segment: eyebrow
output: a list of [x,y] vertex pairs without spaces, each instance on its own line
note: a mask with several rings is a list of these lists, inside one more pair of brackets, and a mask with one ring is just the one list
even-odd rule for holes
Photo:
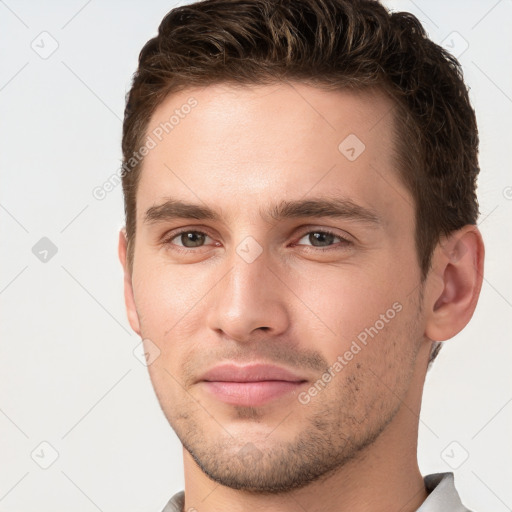
[[[359,205],[347,198],[314,198],[306,200],[281,201],[263,212],[259,210],[262,217],[269,217],[277,221],[292,218],[302,218],[325,217],[350,220],[367,224],[375,227],[381,223],[380,218],[375,210]],[[144,222],[148,224],[169,221],[175,219],[187,219],[220,221],[221,217],[217,211],[205,205],[195,204],[172,198],[168,198],[165,202],[159,205],[150,207],[145,213]]]

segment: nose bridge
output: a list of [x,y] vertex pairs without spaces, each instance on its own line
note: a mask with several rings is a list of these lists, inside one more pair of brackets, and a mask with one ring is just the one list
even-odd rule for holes
[[270,335],[277,335],[288,327],[288,317],[282,285],[271,269],[272,265],[272,258],[268,250],[265,250],[253,237],[246,237],[232,252],[226,259],[226,265],[230,270],[217,285],[213,303],[209,313],[209,321],[210,327],[240,341],[246,340],[253,334],[255,330],[263,328]]

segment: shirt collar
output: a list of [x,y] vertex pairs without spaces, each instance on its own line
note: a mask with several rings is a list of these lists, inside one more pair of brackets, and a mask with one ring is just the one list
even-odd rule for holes
[[429,495],[416,512],[470,512],[462,503],[454,483],[454,476],[452,472],[431,474],[424,477],[425,486]]
[[[417,510],[417,512],[470,512],[461,502],[459,495],[454,484],[454,475],[450,472],[445,473],[439,473],[427,475],[424,478],[425,487],[429,495],[423,503]],[[180,491],[174,495],[164,508],[162,512],[182,512],[184,508],[184,491]]]

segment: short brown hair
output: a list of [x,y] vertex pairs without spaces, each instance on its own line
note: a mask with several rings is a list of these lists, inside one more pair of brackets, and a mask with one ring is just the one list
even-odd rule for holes
[[146,43],[139,55],[139,65],[127,98],[123,128],[123,182],[129,267],[132,268],[135,231],[137,185],[142,162],[129,162],[132,155],[143,143],[150,118],[158,106],[170,94],[189,87],[223,83],[254,85],[293,80],[332,90],[346,88],[359,89],[375,87],[387,93],[395,104],[397,172],[415,200],[415,240],[422,283],[430,270],[432,253],[440,238],[468,224],[476,224],[479,212],[476,194],[476,181],[478,173],[478,135],[475,115],[469,100],[460,65],[456,59],[429,39],[417,18],[406,12],[391,13],[376,0],[205,0],[173,9],[162,20],[157,35]]

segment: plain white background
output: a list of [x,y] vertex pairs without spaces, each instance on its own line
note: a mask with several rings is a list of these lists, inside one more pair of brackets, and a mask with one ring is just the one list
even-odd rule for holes
[[[144,366],[133,353],[140,341],[127,324],[122,295],[122,273],[117,258],[117,234],[123,223],[122,193],[119,185],[100,202],[91,193],[121,167],[121,124],[126,96],[142,45],[155,34],[161,19],[177,2],[108,1],[31,2],[20,0],[0,1],[0,167],[1,173],[0,352],[0,511],[46,512],[67,509],[78,512],[109,511],[160,511],[173,493],[183,488],[181,446],[161,412]],[[416,13],[433,40],[448,46],[460,58],[478,119],[481,139],[480,225],[486,244],[485,279],[477,311],[467,328],[446,344],[427,379],[420,425],[419,458],[422,474],[455,470],[455,482],[465,504],[475,512],[512,510],[511,430],[512,408],[511,364],[512,262],[512,176],[510,166],[510,147],[512,140],[512,77],[510,73],[512,1],[402,1],[385,2],[392,9]]]

